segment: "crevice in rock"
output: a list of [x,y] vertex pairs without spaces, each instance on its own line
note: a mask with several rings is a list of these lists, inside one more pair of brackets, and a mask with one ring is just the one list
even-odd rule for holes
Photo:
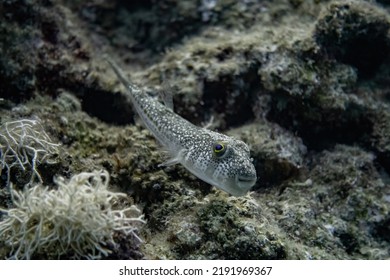
[[287,105],[285,110],[279,110],[277,101],[273,100],[268,117],[270,121],[275,122],[298,135],[303,141],[309,150],[313,150],[320,151],[324,149],[329,149],[333,147],[337,144],[345,144],[349,145],[365,143],[372,132],[372,123],[369,118],[365,115],[365,110],[355,105],[352,105],[344,110],[335,110],[326,111],[314,105],[304,105],[297,102]]

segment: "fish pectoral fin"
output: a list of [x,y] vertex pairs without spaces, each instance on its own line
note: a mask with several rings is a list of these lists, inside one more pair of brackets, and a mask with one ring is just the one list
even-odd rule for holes
[[184,155],[186,150],[185,149],[181,149],[175,156],[173,156],[157,166],[160,167],[165,167],[174,165],[180,163]]
[[180,159],[176,157],[172,158],[171,158],[165,161],[164,162],[159,164],[158,167],[166,167],[174,165],[180,163]]

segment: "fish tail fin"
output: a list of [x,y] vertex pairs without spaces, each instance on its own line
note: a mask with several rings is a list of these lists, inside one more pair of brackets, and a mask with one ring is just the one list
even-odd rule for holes
[[133,83],[128,80],[123,72],[117,64],[107,56],[104,56],[104,58],[113,70],[118,78],[124,86],[132,92],[135,90],[139,90],[139,88]]

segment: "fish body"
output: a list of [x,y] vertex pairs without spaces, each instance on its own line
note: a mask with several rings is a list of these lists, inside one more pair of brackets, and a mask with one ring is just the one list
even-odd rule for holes
[[250,151],[248,145],[241,141],[220,133],[215,132],[205,128],[198,127],[183,118],[174,112],[172,108],[166,106],[147,94],[137,86],[127,80],[121,70],[113,62],[108,61],[111,66],[120,80],[127,89],[127,96],[130,100],[138,114],[146,126],[160,143],[166,148],[171,156],[170,159],[161,165],[166,166],[179,163],[183,165],[187,170],[202,180],[210,184],[235,196],[243,196],[256,182],[257,178],[255,168],[250,157]]

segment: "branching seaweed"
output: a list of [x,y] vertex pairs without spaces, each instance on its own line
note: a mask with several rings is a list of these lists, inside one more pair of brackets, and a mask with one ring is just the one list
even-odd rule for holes
[[11,178],[11,169],[18,168],[24,172],[31,172],[31,176],[28,184],[32,184],[37,179],[42,183],[42,179],[37,169],[38,165],[44,162],[50,163],[49,159],[59,153],[59,144],[53,143],[38,120],[28,119],[24,119],[20,120],[7,122],[0,126],[0,176],[4,169],[7,173],[7,186],[9,186]]
[[130,235],[141,241],[136,232],[138,225],[144,223],[143,217],[137,207],[133,205],[123,209],[113,209],[113,205],[122,197],[126,197],[125,193],[115,193],[108,190],[109,176],[108,171],[97,171],[89,173],[84,172],[74,176],[67,182],[61,176],[54,181],[59,189],[51,190],[39,184],[21,191],[14,190],[11,186],[15,208],[0,210],[5,213],[4,218],[0,223],[0,242],[5,244],[9,251],[10,257],[16,259],[28,259],[32,257],[59,258],[77,258],[98,259],[109,254],[112,247],[116,245],[113,237],[115,232]]

